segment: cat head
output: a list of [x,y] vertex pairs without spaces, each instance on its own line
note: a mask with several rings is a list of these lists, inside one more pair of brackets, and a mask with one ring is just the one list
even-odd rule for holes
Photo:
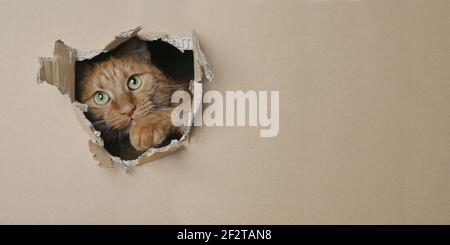
[[133,120],[137,120],[141,117],[159,109],[166,107],[170,105],[170,100],[173,90],[169,80],[157,67],[152,64],[150,53],[146,42],[136,38],[132,38],[124,43],[108,54],[103,54],[90,60],[77,62],[76,73],[77,73],[76,94],[77,100],[82,103],[88,105],[88,113],[90,118],[94,125],[101,130],[105,128],[112,129],[127,130]]

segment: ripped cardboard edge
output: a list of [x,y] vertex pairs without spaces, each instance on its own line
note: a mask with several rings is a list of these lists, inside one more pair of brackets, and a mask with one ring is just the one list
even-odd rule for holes
[[69,97],[80,124],[89,137],[89,149],[99,166],[109,168],[120,166],[128,170],[132,167],[141,165],[166,156],[183,148],[189,136],[195,117],[201,108],[201,103],[193,103],[192,112],[184,131],[185,132],[179,140],[172,140],[168,145],[158,148],[153,147],[144,152],[141,156],[134,160],[122,160],[121,158],[111,155],[104,147],[104,143],[101,137],[101,133],[95,129],[91,122],[86,118],[84,114],[87,110],[87,105],[80,103],[75,100],[75,72],[76,62],[93,58],[99,54],[109,52],[124,42],[136,36],[142,40],[148,41],[161,40],[170,44],[177,48],[182,52],[186,50],[192,50],[194,59],[194,77],[190,82],[190,90],[194,97],[192,101],[202,101],[202,93],[193,93],[193,89],[197,83],[201,83],[206,80],[210,82],[214,79],[214,75],[205,55],[200,48],[200,44],[195,31],[188,33],[173,35],[166,33],[157,33],[141,34],[142,26],[117,34],[114,39],[103,48],[98,50],[80,51],[70,47],[60,40],[56,40],[53,57],[39,57],[39,69],[37,77],[38,84],[45,82],[58,88],[61,94]]

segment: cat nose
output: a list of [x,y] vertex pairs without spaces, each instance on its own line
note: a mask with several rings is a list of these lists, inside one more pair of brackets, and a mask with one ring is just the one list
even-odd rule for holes
[[130,116],[134,113],[136,106],[130,103],[130,104],[125,105],[121,107],[119,111],[124,115],[129,116]]

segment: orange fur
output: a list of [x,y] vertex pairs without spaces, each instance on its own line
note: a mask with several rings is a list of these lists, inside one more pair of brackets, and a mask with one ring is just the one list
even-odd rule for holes
[[[98,61],[94,60],[82,63],[77,67],[77,100],[88,105],[88,117],[102,134],[106,146],[109,151],[119,151],[115,153],[124,159],[137,157],[143,150],[162,143],[170,133],[181,132],[181,128],[175,128],[170,121],[170,114],[174,106],[170,101],[173,92],[180,89],[186,90],[186,84],[169,79],[155,66],[151,62],[150,54],[144,41],[134,38],[119,47],[110,54]],[[110,99],[106,105],[99,105],[94,101],[93,97],[98,90],[108,94]],[[142,85],[136,90],[129,90],[127,83],[131,76],[139,76]],[[133,149],[126,145],[130,143]]]

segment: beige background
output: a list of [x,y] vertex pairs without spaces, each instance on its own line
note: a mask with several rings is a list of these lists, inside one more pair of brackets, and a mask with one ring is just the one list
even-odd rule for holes
[[[450,1],[175,1],[26,1],[0,0],[0,76],[1,134],[0,141],[0,224],[215,224],[219,223],[252,224],[266,223],[283,224],[373,224],[450,224]],[[88,150],[87,137],[77,122],[67,99],[59,95],[56,89],[47,85],[36,86],[37,56],[51,55],[54,41],[61,38],[68,44],[81,50],[102,48],[115,34],[142,24],[147,30],[177,32],[194,29],[198,32],[202,46],[216,74],[216,81],[207,88],[219,90],[280,90],[280,133],[278,137],[261,139],[257,128],[232,127],[198,128],[186,150],[136,169],[128,175],[120,169],[103,169],[96,166]]]

